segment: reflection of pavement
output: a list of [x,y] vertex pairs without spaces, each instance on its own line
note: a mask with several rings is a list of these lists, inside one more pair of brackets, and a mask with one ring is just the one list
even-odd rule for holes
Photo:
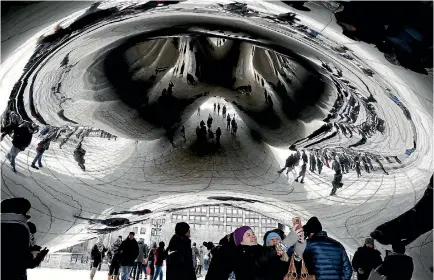
[[[67,269],[45,268],[37,268],[35,269],[31,269],[27,270],[28,280],[59,280],[57,279],[68,280],[89,279],[90,274],[90,270],[71,270]],[[108,273],[107,271],[97,271],[94,280],[106,280]],[[165,273],[165,267],[163,267],[163,280],[166,280]],[[204,279],[204,276],[196,279],[200,280]],[[143,279],[145,278],[140,278]]]

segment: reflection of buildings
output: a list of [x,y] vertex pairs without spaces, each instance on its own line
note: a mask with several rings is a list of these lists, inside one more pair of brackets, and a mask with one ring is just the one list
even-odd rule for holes
[[262,244],[263,234],[267,231],[278,227],[278,223],[274,220],[256,213],[228,206],[210,206],[202,207],[204,206],[182,210],[169,214],[169,218],[173,225],[181,221],[186,221],[191,226],[192,230],[198,231],[203,230],[214,231],[221,235],[220,239],[225,235],[232,232],[240,226],[245,225],[251,226],[258,238],[258,242]]

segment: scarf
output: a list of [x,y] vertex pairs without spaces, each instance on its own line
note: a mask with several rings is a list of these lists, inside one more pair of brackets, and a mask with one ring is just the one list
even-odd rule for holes
[[33,236],[30,232],[29,228],[27,224],[28,218],[25,216],[21,214],[11,213],[1,213],[1,223],[12,224],[20,224],[26,228],[29,234],[29,247],[32,246],[32,238]]

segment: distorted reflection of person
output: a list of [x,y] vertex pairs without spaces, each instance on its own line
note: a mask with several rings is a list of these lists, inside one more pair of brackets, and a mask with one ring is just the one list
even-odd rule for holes
[[21,151],[23,151],[30,145],[33,135],[37,131],[38,125],[25,121],[19,125],[13,124],[9,125],[8,127],[4,128],[4,133],[8,134],[12,132],[14,133],[12,142],[12,146],[9,152],[7,153],[6,158],[10,161],[13,171],[16,172],[16,166],[15,162],[16,158]]
[[[37,169],[41,168],[43,167],[41,162],[44,152],[49,149],[50,143],[52,139],[52,137],[46,137],[46,138],[42,140],[37,144],[37,148],[36,149],[37,153],[31,165],[32,168]],[[36,162],[38,162],[38,166],[40,167],[36,167]]]
[[413,273],[414,269],[413,258],[405,254],[405,246],[402,242],[398,242],[392,245],[392,253],[385,257],[384,262],[374,271],[373,271],[368,279],[371,280],[383,279],[392,280],[411,280]]
[[334,174],[334,178],[332,182],[332,190],[330,195],[332,196],[336,194],[337,189],[342,187],[343,186],[342,179],[343,176],[341,170],[339,170]]
[[303,162],[302,166],[301,167],[301,171],[300,169],[299,175],[295,180],[295,182],[298,182],[298,180],[301,176],[301,180],[300,183],[302,183],[303,185],[305,176],[307,170],[307,166],[306,162]]
[[231,128],[231,119],[230,114],[227,114],[227,119],[226,117],[227,125],[227,130],[230,130]]
[[75,161],[77,162],[79,167],[84,171],[85,171],[85,161],[84,157],[86,153],[86,149],[85,151],[82,147],[82,143],[80,142],[77,146],[73,153]]
[[208,129],[211,129],[212,124],[213,120],[213,119],[210,113],[209,112],[208,120],[207,118],[207,123]]

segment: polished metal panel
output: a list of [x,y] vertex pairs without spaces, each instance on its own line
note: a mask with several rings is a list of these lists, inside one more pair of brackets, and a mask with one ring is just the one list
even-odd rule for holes
[[[18,196],[26,197],[32,203],[31,220],[38,226],[37,241],[57,251],[102,233],[110,232],[165,213],[199,205],[225,204],[255,211],[289,225],[294,215],[306,220],[316,215],[331,236],[344,244],[351,255],[375,227],[410,209],[422,196],[434,169],[432,153],[432,77],[420,75],[389,63],[370,45],[353,41],[342,35],[336,23],[327,23],[330,11],[320,5],[312,6],[310,11],[296,11],[277,3],[209,3],[164,1],[143,3],[100,3],[64,19],[45,21],[47,29],[27,36],[29,40],[3,60],[2,89],[2,127],[24,120],[38,126],[30,146],[16,157],[16,174],[5,157],[12,146],[12,134],[2,140],[2,199]],[[423,256],[415,261],[415,279],[427,279],[432,276],[427,264],[432,262],[432,235],[427,233],[408,247],[412,256]],[[51,140],[50,148],[42,155],[42,169],[31,168],[38,142],[47,137]],[[308,160],[304,184],[295,181],[303,165],[302,150],[306,152]],[[289,172],[277,173],[292,154]],[[56,11],[48,7],[45,12],[55,15]],[[45,127],[48,133],[38,135]],[[234,117],[237,130],[233,131]],[[231,118],[229,130],[227,116]]]

